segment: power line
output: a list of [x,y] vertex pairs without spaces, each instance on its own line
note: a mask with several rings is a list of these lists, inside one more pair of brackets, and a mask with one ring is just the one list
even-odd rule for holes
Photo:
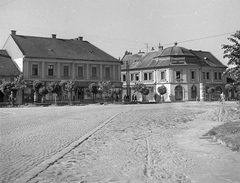
[[13,0],[4,4],[0,5],[0,8],[9,4],[17,0]]

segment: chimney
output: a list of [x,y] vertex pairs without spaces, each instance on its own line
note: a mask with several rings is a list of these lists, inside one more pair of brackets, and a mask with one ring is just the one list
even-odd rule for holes
[[56,34],[52,34],[52,38],[56,39]]
[[83,41],[83,37],[81,36],[79,36],[77,40]]
[[174,42],[174,46],[177,46],[178,44],[178,42]]
[[16,30],[11,30],[11,34],[14,35],[16,35]]
[[161,46],[160,42],[158,47],[159,51],[163,50],[163,46]]

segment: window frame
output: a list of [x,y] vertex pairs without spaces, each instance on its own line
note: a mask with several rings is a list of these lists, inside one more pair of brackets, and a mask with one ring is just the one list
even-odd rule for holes
[[[47,66],[47,70],[48,72],[47,73],[49,77],[53,77],[54,75],[54,64],[48,64]],[[51,69],[51,67],[52,67],[52,68]],[[50,75],[50,73],[51,73],[51,74]]]
[[[69,77],[70,75],[69,76],[70,72],[69,69],[70,69],[69,65],[63,65],[63,77]],[[67,74],[66,72],[67,70]],[[67,68],[67,69],[66,70],[66,68]]]
[[[78,65],[80,66],[77,66],[77,76],[81,78],[85,77],[84,76],[84,67],[82,65]],[[81,67],[81,72],[80,72],[79,73],[80,69]],[[79,74],[81,73],[81,75]]]
[[97,70],[97,66],[92,66],[91,69],[91,77],[93,78],[97,78],[98,72]]
[[[180,80],[181,78],[181,71],[180,70],[176,70],[175,73],[175,78],[176,80]],[[179,74],[178,75],[178,73],[179,73]]]
[[106,68],[105,66],[105,76],[106,78],[110,78],[111,76],[111,69],[108,65]]
[[[35,63],[33,64],[32,65],[31,75],[33,76],[38,76],[39,74],[39,65]],[[34,74],[34,68],[32,67],[37,66],[36,69],[36,74]]]

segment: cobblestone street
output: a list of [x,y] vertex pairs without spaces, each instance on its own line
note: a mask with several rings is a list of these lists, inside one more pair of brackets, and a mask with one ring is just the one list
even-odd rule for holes
[[[229,180],[233,182],[240,182],[240,178],[236,172],[239,167],[240,161],[238,154],[225,147],[206,140],[199,139],[203,134],[213,127],[222,123],[203,120],[207,111],[219,108],[219,104],[215,103],[184,103],[136,105],[119,105],[68,107],[26,108],[17,108],[1,109],[0,115],[1,123],[1,136],[2,140],[1,147],[1,169],[0,178],[1,182],[18,182],[43,183],[59,182],[104,183],[113,182],[117,183],[166,182],[187,183],[194,182],[225,182]],[[105,125],[81,143],[71,145],[93,129],[101,124]],[[42,163],[48,161],[49,165],[41,170],[31,171]],[[70,151],[57,158],[56,154],[60,154],[71,146]],[[208,176],[208,181],[200,176],[203,174]],[[55,159],[47,161],[54,157]]]
[[0,182],[13,182],[18,178],[22,176],[23,174],[60,151],[92,129],[118,112],[116,109],[112,109],[104,106],[100,108],[97,106],[86,106],[82,107],[66,107],[18,108],[0,109],[1,133],[1,149],[0,158],[1,162],[0,171]]

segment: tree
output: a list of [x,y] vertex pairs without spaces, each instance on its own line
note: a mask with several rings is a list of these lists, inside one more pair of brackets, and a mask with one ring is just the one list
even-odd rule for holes
[[210,87],[210,89],[209,87],[207,91],[209,95],[209,101],[211,101],[212,95],[214,93],[215,89],[214,87]]
[[12,89],[12,83],[8,81],[2,81],[4,82],[0,85],[0,89],[4,95],[9,95]]
[[167,91],[166,87],[163,85],[159,87],[158,86],[158,91],[161,96],[161,102],[164,102],[163,96]]
[[60,85],[63,92],[66,93],[67,93],[68,97],[69,104],[71,104],[72,98],[72,92],[74,88],[75,84],[75,82],[73,81],[62,80],[59,85]]
[[43,85],[43,83],[39,80],[34,80],[33,83],[34,97],[34,102],[35,104],[38,100],[38,96],[39,90]]
[[143,102],[144,101],[146,100],[146,96],[149,94],[149,90],[145,84],[140,82],[136,82],[134,86],[132,87],[134,91],[134,92],[138,92],[142,94],[143,98]]
[[96,98],[96,94],[100,93],[99,92],[99,85],[95,83],[91,83],[88,88],[89,88],[89,90],[93,95],[93,103],[95,98]]
[[48,92],[54,94],[56,94],[55,99],[55,105],[56,103],[56,99],[58,95],[59,97],[61,90],[61,86],[55,82],[51,82],[47,87]]
[[42,97],[41,102],[44,103],[45,101],[45,96],[49,93],[46,86],[44,86],[39,89],[39,94],[43,96]]
[[98,82],[98,89],[100,93],[101,91],[104,95],[104,104],[105,102],[105,93],[107,97],[108,95],[108,94],[114,87],[114,85],[109,81],[101,81],[103,82]]
[[15,99],[14,95],[15,96],[17,91],[22,90],[25,88],[26,88],[27,84],[24,80],[23,78],[23,74],[21,74],[15,78],[14,77],[14,81],[10,82],[11,81],[2,81],[4,82],[0,85],[0,89],[4,95],[10,95],[11,92],[13,92],[13,98]]
[[221,49],[224,49],[224,54],[223,58],[227,58],[229,59],[227,64],[232,66],[231,68],[227,68],[224,74],[227,75],[233,79],[237,81],[235,82],[238,83],[240,82],[240,32],[239,30],[235,32],[237,33],[232,34],[230,38],[227,39],[234,44],[230,45],[223,44]]

